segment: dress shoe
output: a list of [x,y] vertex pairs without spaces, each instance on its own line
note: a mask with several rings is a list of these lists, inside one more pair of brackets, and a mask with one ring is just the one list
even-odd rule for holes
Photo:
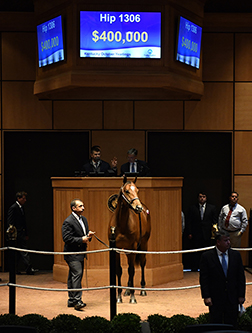
[[74,307],[76,303],[68,302],[67,306],[70,307]]
[[35,269],[31,268],[27,270],[26,273],[28,275],[34,275],[37,271],[38,273],[38,269]]
[[84,303],[81,301],[80,301],[74,305],[75,310],[79,310],[85,307],[86,305],[86,303]]

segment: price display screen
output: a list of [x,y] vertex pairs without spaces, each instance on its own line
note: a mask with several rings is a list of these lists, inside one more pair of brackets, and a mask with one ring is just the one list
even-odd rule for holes
[[64,60],[63,34],[62,29],[62,22],[61,15],[37,26],[37,35],[38,47],[39,67],[45,66],[54,63]]
[[201,41],[202,31],[201,27],[186,19],[182,17],[180,17],[177,45],[177,51],[176,60],[187,64],[194,67],[199,68],[200,62]]
[[118,12],[80,11],[80,57],[114,58],[161,58],[161,12]]

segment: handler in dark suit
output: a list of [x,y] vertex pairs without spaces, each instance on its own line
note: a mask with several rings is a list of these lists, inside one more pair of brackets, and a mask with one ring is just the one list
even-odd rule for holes
[[[193,205],[189,208],[188,215],[186,221],[186,232],[190,241],[191,239],[191,247],[195,249],[200,248],[207,247],[211,246],[212,226],[217,223],[217,212],[215,206],[207,203],[207,194],[201,191],[198,195],[198,204]],[[195,252],[192,258],[192,270],[196,272],[199,267],[199,263],[202,252]]]
[[[63,240],[65,243],[64,248],[64,252],[77,252],[74,254],[65,254],[64,257],[69,267],[68,283],[68,289],[82,289],[81,282],[83,276],[84,262],[85,253],[77,253],[80,252],[86,251],[87,247],[87,243],[91,240],[91,236],[95,233],[89,230],[88,223],[86,218],[81,216],[84,210],[84,205],[82,201],[78,199],[74,199],[70,204],[72,212],[70,216],[67,217],[62,226],[62,232]],[[77,310],[79,310],[87,305],[82,302],[82,291],[68,291],[68,307],[73,307]]]
[[[16,227],[17,231],[17,243],[16,243],[18,248],[26,249],[28,244],[26,244],[28,237],[27,229],[26,224],[25,213],[23,205],[24,205],[26,201],[27,193],[22,191],[16,193],[16,202],[9,208],[7,217],[7,221],[8,225],[12,225]],[[33,274],[39,270],[33,269],[31,263],[30,257],[28,252],[18,251],[17,254],[17,268],[18,270],[18,263],[21,258],[25,266],[26,274],[31,275],[35,275]],[[17,270],[17,274],[21,274],[22,273]]]
[[230,249],[230,238],[228,232],[222,231],[216,234],[216,247],[203,253],[201,258],[200,269],[200,281],[202,297],[204,300],[205,305],[209,307],[210,317],[211,323],[221,323],[230,324],[236,327],[238,312],[238,304],[243,304],[245,300],[245,289],[246,287],[245,276],[241,257],[239,252],[234,250]]
[[109,163],[108,163],[102,160],[101,159],[101,151],[100,146],[95,145],[91,149],[90,158],[88,162],[83,165],[82,169],[88,176],[91,173],[97,174],[102,173],[106,176],[117,176],[117,159],[115,156],[111,161],[111,167]]
[[127,154],[128,162],[122,165],[121,168],[120,172],[120,176],[123,176],[125,173],[126,172],[138,173],[140,177],[147,177],[151,175],[150,170],[150,169],[145,161],[139,160],[137,158],[138,151],[134,148],[132,148],[128,150]]

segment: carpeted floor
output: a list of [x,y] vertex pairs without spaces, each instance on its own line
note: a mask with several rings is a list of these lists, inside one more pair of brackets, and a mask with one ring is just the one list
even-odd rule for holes
[[[35,290],[18,287],[16,290],[16,314],[20,316],[31,313],[37,313],[51,319],[60,314],[72,314],[81,318],[89,316],[101,316],[110,320],[110,290],[86,291],[83,292],[83,301],[88,305],[81,311],[77,311],[72,308],[67,308],[67,292],[63,291],[47,291]],[[151,314],[159,314],[170,317],[176,314],[184,314],[195,318],[203,313],[208,312],[208,308],[204,306],[201,296],[199,287],[191,289],[166,291],[148,291],[146,297],[139,296],[139,291],[136,291],[137,304],[129,304],[129,297],[123,297],[123,303],[117,305],[117,313],[137,313],[143,321]],[[66,284],[59,282],[53,280],[52,272],[37,272],[34,276],[22,275],[17,275],[16,283],[20,285],[48,288],[56,288],[63,289],[67,287]],[[187,286],[199,285],[199,272],[184,272],[184,279],[168,283],[164,285],[155,286],[155,288],[177,288]],[[4,314],[9,312],[9,286],[0,286],[0,314]],[[245,307],[252,305],[252,285],[248,285],[247,288]],[[0,273],[1,280],[0,284],[7,283],[9,278],[8,273]],[[246,278],[247,282],[252,282],[252,274],[246,271]]]

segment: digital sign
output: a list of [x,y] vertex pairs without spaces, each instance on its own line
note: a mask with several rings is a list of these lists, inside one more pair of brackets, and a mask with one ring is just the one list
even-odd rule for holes
[[62,29],[62,20],[61,15],[55,18],[48,21],[37,26],[37,31],[38,51],[39,67],[41,67],[54,63],[64,60],[63,34]]
[[161,12],[122,12],[88,11],[80,11],[80,57],[114,58],[161,58]]
[[180,17],[178,36],[177,45],[177,49],[176,60],[177,60],[186,64],[194,67],[199,68],[200,62],[201,42],[202,32],[202,28],[194,23],[188,20],[183,17]]

